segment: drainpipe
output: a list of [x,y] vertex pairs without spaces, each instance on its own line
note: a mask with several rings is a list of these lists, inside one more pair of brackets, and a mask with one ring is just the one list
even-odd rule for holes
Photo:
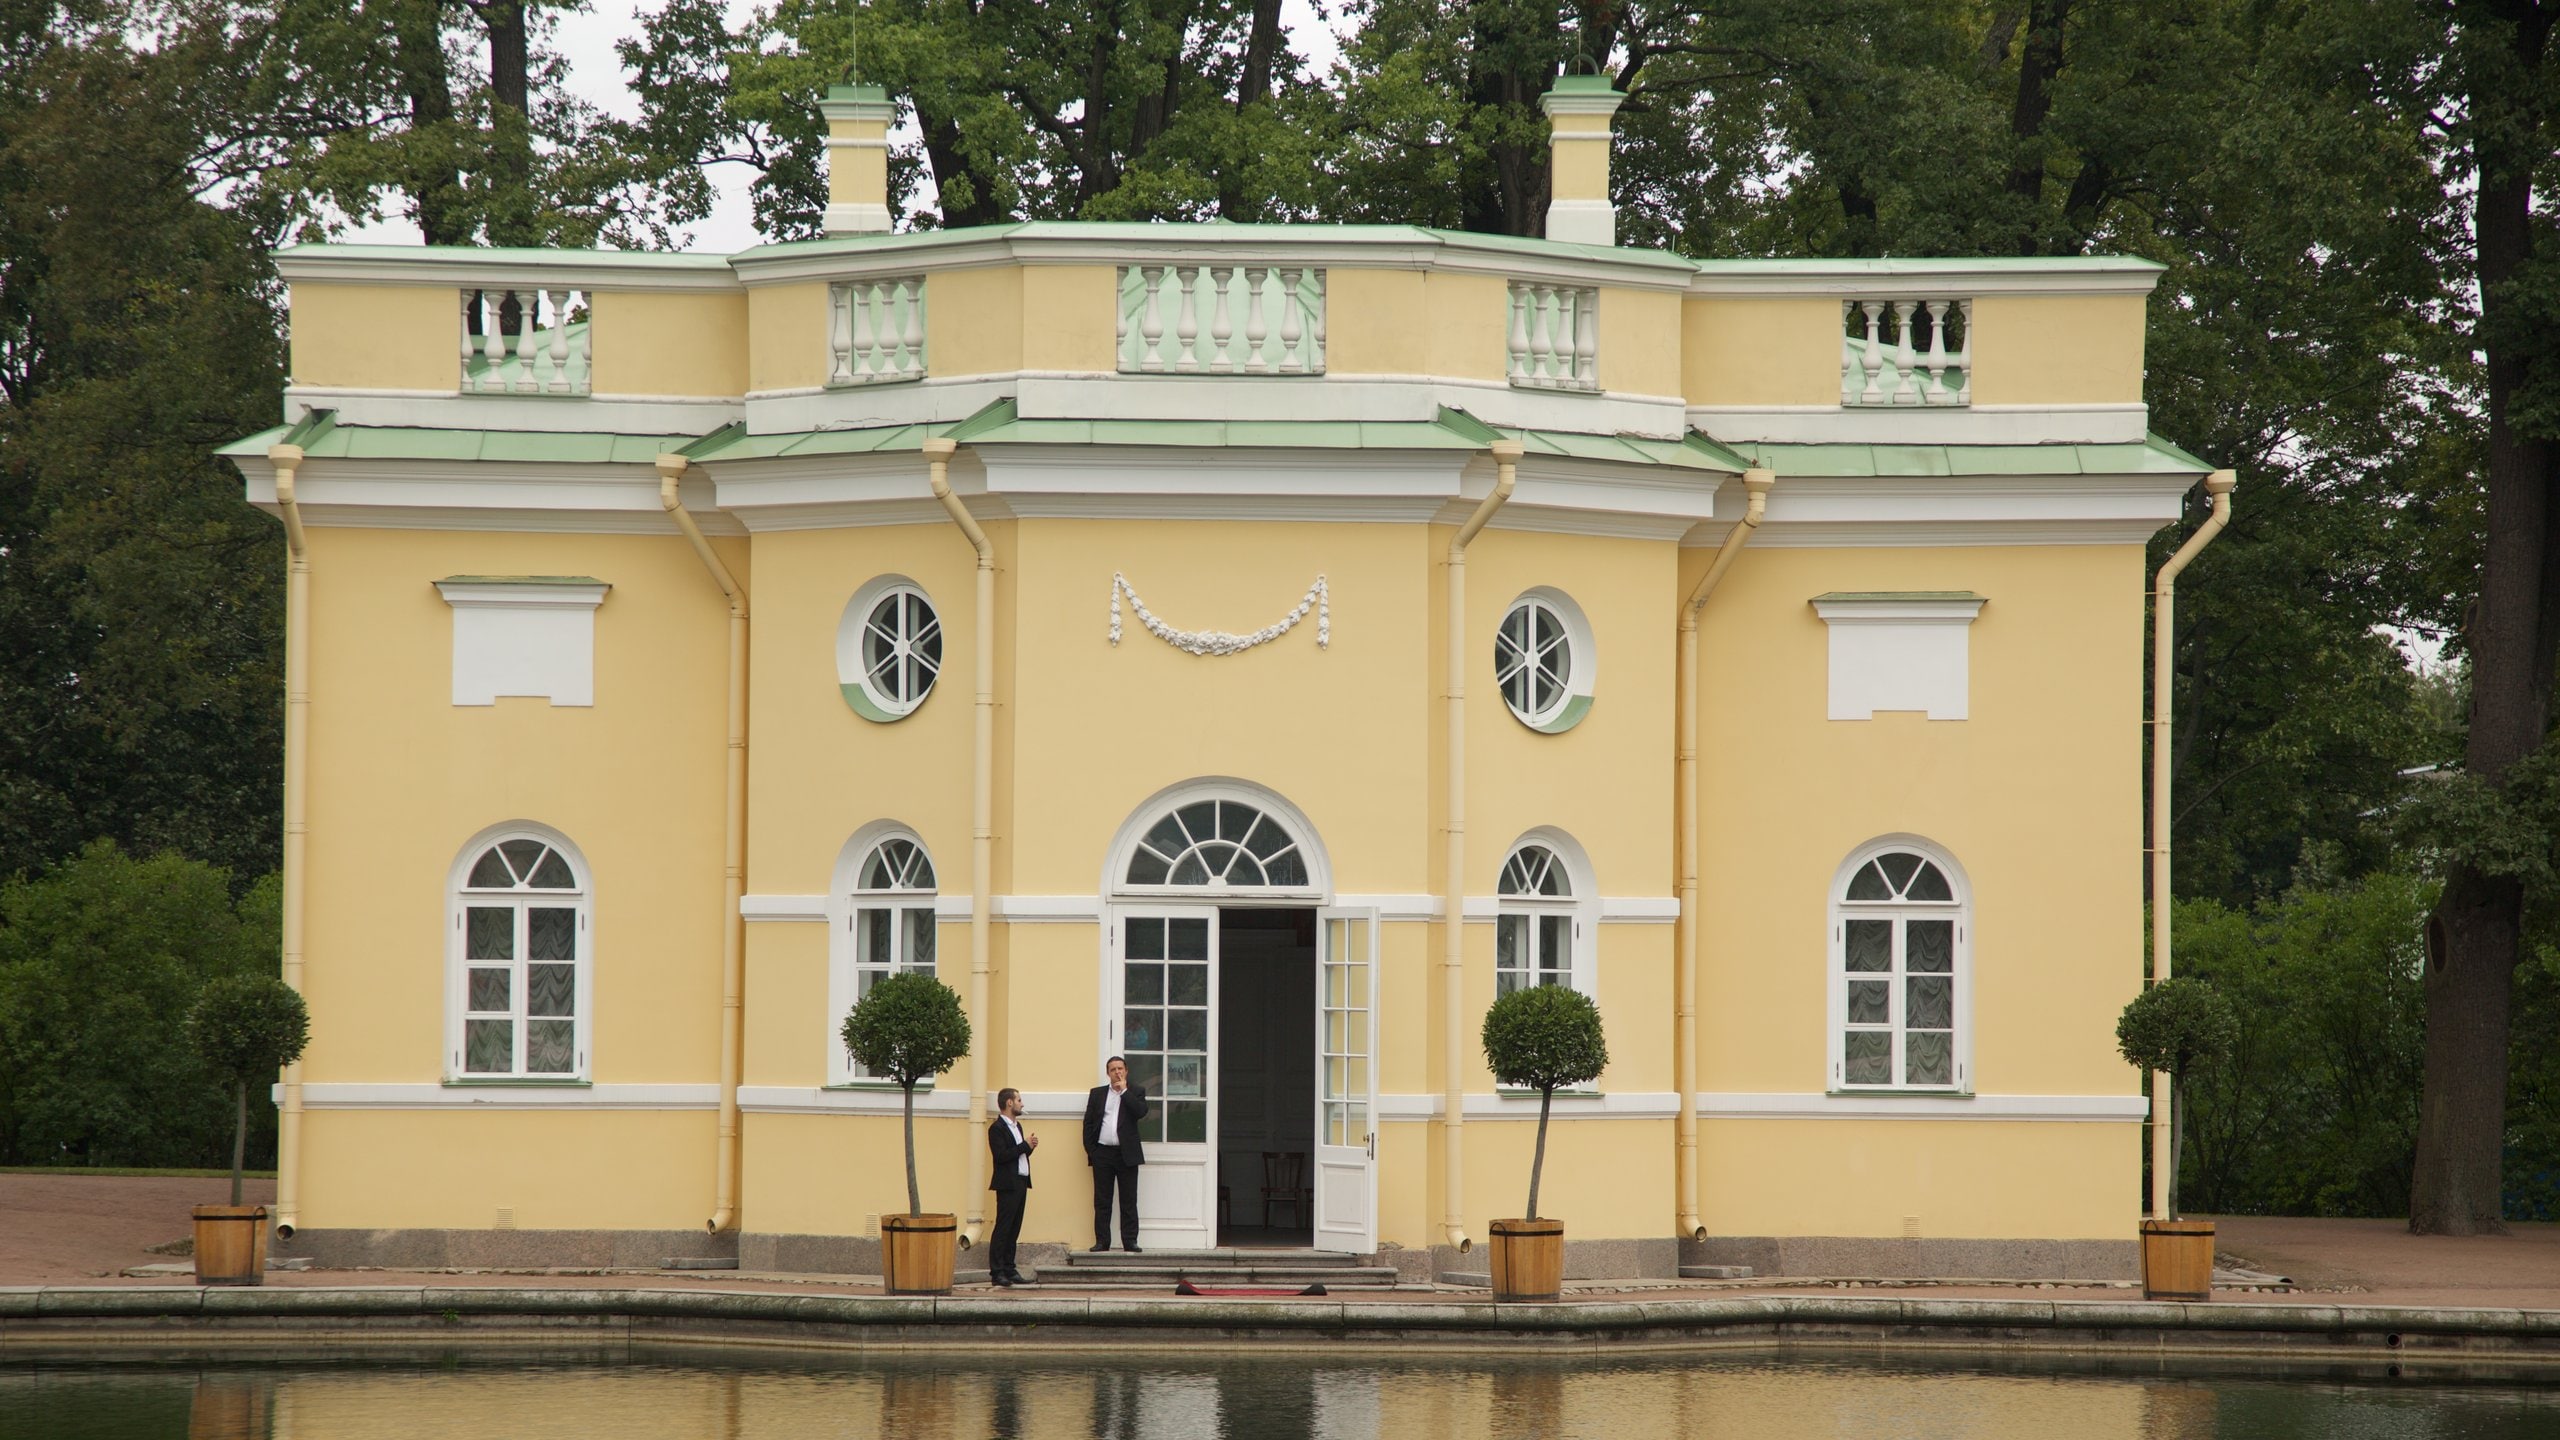
[[[993,875],[992,775],[994,748],[995,563],[991,540],[948,485],[948,465],[958,446],[951,439],[936,437],[922,441],[932,492],[975,551],[974,700],[972,800],[972,870],[969,1015],[978,1040],[969,1055],[969,1137],[981,1136],[988,1125],[985,1052],[990,1042],[991,898]],[[987,1153],[984,1145],[964,1144],[969,1212],[959,1237],[962,1247],[974,1247],[982,1231],[985,1185],[980,1166]]]
[[741,1080],[743,1003],[743,914],[747,739],[748,595],[705,538],[679,497],[679,483],[690,462],[682,455],[662,454],[656,458],[662,507],[687,538],[727,600],[730,613],[724,830],[723,994],[721,1019],[720,1104],[716,1166],[715,1210],[705,1226],[712,1234],[734,1231],[739,1225],[740,1120],[738,1090]]
[[1678,859],[1677,1027],[1678,1145],[1678,1235],[1701,1240],[1706,1234],[1701,1211],[1697,1103],[1698,1080],[1697,1011],[1699,956],[1699,661],[1698,614],[1765,515],[1766,497],[1776,481],[1772,471],[1753,468],[1742,477],[1747,496],[1744,514],[1726,535],[1709,566],[1679,610],[1676,666]]
[[1447,590],[1447,798],[1442,1047],[1444,1056],[1443,1123],[1444,1242],[1464,1254],[1472,1249],[1472,1238],[1466,1233],[1463,1204],[1464,1000],[1465,797],[1466,553],[1472,541],[1514,492],[1523,443],[1504,439],[1487,447],[1497,465],[1497,483],[1458,530],[1449,547]]
[[[2212,472],[2204,482],[2212,511],[2196,531],[2157,571],[2153,587],[2152,787],[2150,873],[2152,948],[2151,978],[2154,985],[2172,977],[2171,915],[2172,647],[2174,632],[2174,586],[2177,575],[2228,525],[2236,473],[2225,469]],[[2165,1071],[2153,1073],[2151,1210],[2154,1219],[2168,1219],[2173,1213],[2170,1182],[2174,1164],[2171,1116],[2173,1080]]]
[[[281,916],[282,979],[293,990],[301,992],[305,942],[309,699],[309,569],[306,535],[296,496],[296,474],[305,457],[301,446],[281,444],[269,448],[268,458],[275,471],[275,490],[288,541],[286,680],[287,690]],[[303,1068],[298,1060],[281,1068],[276,1201],[272,1220],[277,1237],[290,1240],[298,1225],[298,1190]]]

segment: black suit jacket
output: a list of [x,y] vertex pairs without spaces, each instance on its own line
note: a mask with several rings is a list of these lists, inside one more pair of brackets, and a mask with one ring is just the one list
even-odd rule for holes
[[1010,1128],[1002,1116],[991,1121],[988,1132],[988,1145],[993,1159],[989,1189],[997,1191],[1032,1189],[1032,1179],[1016,1161],[1033,1153],[1026,1141],[1017,1143]]
[[1121,1098],[1118,1122],[1119,1143],[1115,1151],[1106,1150],[1099,1142],[1099,1132],[1110,1087],[1106,1084],[1091,1088],[1083,1124],[1083,1139],[1089,1165],[1098,1166],[1108,1163],[1134,1167],[1145,1163],[1138,1123],[1149,1114],[1146,1092],[1139,1085],[1129,1084]]

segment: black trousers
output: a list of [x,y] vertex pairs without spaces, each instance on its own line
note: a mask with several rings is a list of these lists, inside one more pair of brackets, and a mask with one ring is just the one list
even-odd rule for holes
[[1140,1166],[1115,1163],[1107,1159],[1092,1166],[1094,1193],[1095,1239],[1096,1247],[1109,1248],[1111,1241],[1111,1218],[1115,1186],[1118,1193],[1121,1243],[1126,1249],[1138,1246],[1139,1222],[1137,1189]]
[[996,1189],[996,1219],[989,1251],[990,1278],[1009,1277],[1019,1273],[1016,1255],[1018,1238],[1027,1205],[1027,1188]]

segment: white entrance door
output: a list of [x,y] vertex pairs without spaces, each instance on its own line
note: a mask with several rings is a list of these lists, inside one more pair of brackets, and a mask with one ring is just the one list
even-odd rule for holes
[[1316,1247],[1370,1255],[1376,1250],[1377,1193],[1375,1155],[1377,1082],[1375,1059],[1375,962],[1379,922],[1374,909],[1325,908],[1319,912],[1316,1037],[1318,1059],[1313,1242]]
[[1207,907],[1146,907],[1117,911],[1106,1052],[1126,1058],[1132,1085],[1145,1089],[1150,1109],[1140,1128],[1146,1158],[1139,1185],[1142,1244],[1152,1249],[1209,1248],[1215,1244],[1216,1147],[1214,1021],[1217,1010],[1217,910]]

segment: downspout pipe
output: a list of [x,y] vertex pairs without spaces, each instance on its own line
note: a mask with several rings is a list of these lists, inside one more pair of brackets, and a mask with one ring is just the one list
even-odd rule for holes
[[705,1223],[709,1233],[727,1233],[738,1229],[740,1197],[740,1117],[738,1096],[742,1066],[744,931],[742,907],[746,829],[747,700],[749,605],[747,592],[717,554],[682,503],[678,486],[690,463],[683,455],[663,454],[656,458],[662,507],[691,544],[729,604],[726,765],[723,852],[724,886],[720,1088],[714,1212]]
[[1777,478],[1767,469],[1752,468],[1743,475],[1746,498],[1744,513],[1727,533],[1706,570],[1679,608],[1676,671],[1676,786],[1678,825],[1677,1059],[1678,1115],[1678,1235],[1688,1239],[1705,1239],[1701,1202],[1697,1102],[1699,1079],[1697,1030],[1700,952],[1699,683],[1698,615],[1765,515],[1767,497]]
[[1496,484],[1455,533],[1448,552],[1446,693],[1447,697],[1445,878],[1443,904],[1443,1138],[1444,1242],[1463,1255],[1472,1249],[1463,1203],[1463,1150],[1465,1061],[1464,912],[1465,893],[1466,587],[1467,548],[1516,489],[1518,462],[1526,448],[1519,441],[1501,440],[1487,447],[1497,466]]
[[[309,565],[306,534],[296,492],[297,473],[305,458],[302,447],[279,443],[267,451],[288,543],[286,688],[281,919],[282,980],[295,991],[302,991],[306,932],[310,637]],[[281,1069],[276,1201],[271,1218],[277,1237],[290,1240],[298,1225],[299,1174],[302,1110],[302,1067],[299,1059]]]
[[[2151,924],[2151,982],[2156,984],[2172,978],[2172,697],[2175,579],[2229,523],[2236,473],[2226,468],[2212,472],[2203,483],[2212,507],[2205,521],[2157,571],[2152,588],[2154,633],[2152,690],[2150,868]],[[2174,1214],[2171,1181],[2174,1167],[2173,1078],[2164,1071],[2152,1075],[2151,1210],[2154,1219],[2168,1219]]]
[[[922,442],[932,493],[975,551],[974,682],[972,785],[972,867],[969,1014],[976,1040],[969,1057],[969,1137],[981,1136],[987,1128],[987,1050],[992,1041],[990,1014],[991,972],[991,900],[993,880],[993,780],[995,684],[995,562],[992,541],[949,486],[948,465],[958,446],[949,438],[933,437]],[[960,1233],[960,1245],[973,1248],[983,1233],[986,1147],[964,1143],[968,1213]]]

